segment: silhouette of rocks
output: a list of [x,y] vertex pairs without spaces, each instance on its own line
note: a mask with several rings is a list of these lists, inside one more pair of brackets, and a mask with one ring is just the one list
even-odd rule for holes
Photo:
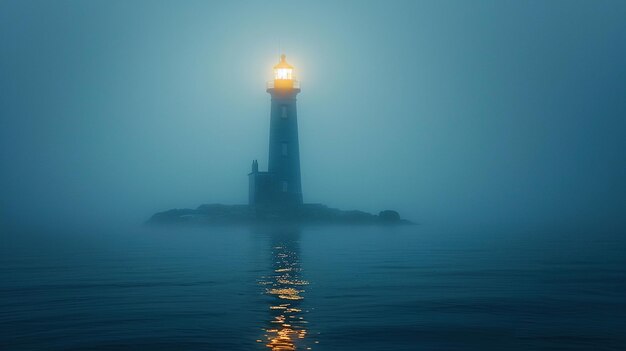
[[187,223],[210,224],[244,224],[267,223],[278,223],[287,222],[292,223],[325,224],[411,224],[411,222],[401,218],[397,211],[391,210],[385,210],[376,215],[356,210],[345,211],[328,207],[322,204],[304,204],[300,206],[285,207],[211,204],[204,204],[195,209],[173,209],[155,214],[150,218],[149,223]]
[[380,220],[387,222],[397,222],[402,221],[398,212],[393,210],[385,210],[380,212],[378,216]]

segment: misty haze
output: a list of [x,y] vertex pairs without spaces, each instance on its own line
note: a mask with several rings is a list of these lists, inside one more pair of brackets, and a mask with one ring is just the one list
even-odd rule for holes
[[0,1],[0,350],[369,350],[617,350],[623,348],[626,313],[626,136],[626,3],[614,1],[489,2],[348,1],[208,2]]

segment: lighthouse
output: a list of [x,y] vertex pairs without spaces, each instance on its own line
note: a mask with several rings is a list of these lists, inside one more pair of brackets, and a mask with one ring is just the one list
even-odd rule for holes
[[285,55],[281,55],[279,62],[273,67],[273,80],[267,82],[266,91],[271,97],[268,160],[268,171],[260,171],[258,161],[253,159],[251,169],[248,174],[249,182],[249,198],[248,205],[202,205],[195,209],[178,209],[158,213],[152,216],[151,222],[174,222],[178,223],[193,220],[216,224],[231,223],[273,223],[277,222],[302,223],[323,223],[370,224],[374,223],[393,224],[407,224],[412,222],[401,219],[398,213],[392,210],[385,210],[376,215],[361,211],[344,211],[332,208],[320,203],[303,203],[301,179],[296,97],[300,92],[300,84],[295,78],[293,66],[287,63]]
[[257,160],[252,162],[252,169],[249,175],[249,202],[250,206],[263,205],[293,207],[301,205],[303,201],[301,181],[298,132],[296,98],[300,90],[299,82],[295,78],[293,66],[287,63],[285,54],[282,54],[278,64],[273,67],[273,80],[268,82],[266,90],[271,97],[269,143],[268,172],[259,172]]

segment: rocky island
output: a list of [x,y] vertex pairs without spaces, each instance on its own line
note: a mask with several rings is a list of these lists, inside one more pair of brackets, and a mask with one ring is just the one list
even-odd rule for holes
[[400,217],[397,211],[391,210],[380,211],[378,215],[356,210],[347,211],[331,208],[321,204],[304,204],[297,207],[287,208],[265,207],[242,205],[205,204],[193,209],[174,209],[154,214],[147,223],[156,224],[169,224],[178,223],[222,225],[227,224],[261,224],[284,223],[313,224],[382,224],[386,225],[411,224],[413,223]]

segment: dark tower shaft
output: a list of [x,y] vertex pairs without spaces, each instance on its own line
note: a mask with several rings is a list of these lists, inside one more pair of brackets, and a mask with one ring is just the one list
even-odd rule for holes
[[296,100],[296,96],[301,90],[294,87],[279,87],[275,86],[266,90],[271,96],[270,132],[269,149],[269,161],[268,170],[273,176],[275,180],[277,204],[303,204],[301,181]]

